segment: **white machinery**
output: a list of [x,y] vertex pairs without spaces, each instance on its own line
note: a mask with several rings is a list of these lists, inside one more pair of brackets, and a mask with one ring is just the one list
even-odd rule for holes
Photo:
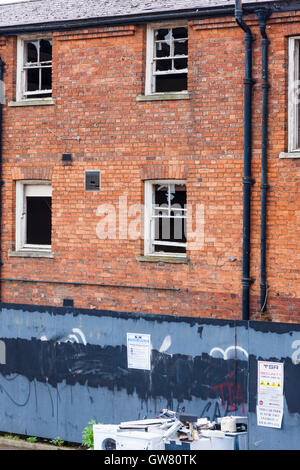
[[167,410],[162,410],[162,414],[158,418],[126,422],[123,422],[118,425],[93,425],[94,445],[94,450],[247,450],[247,417],[228,416],[223,418],[219,418],[217,422],[211,422],[205,418],[200,419],[195,416],[183,414],[176,414],[175,412]]

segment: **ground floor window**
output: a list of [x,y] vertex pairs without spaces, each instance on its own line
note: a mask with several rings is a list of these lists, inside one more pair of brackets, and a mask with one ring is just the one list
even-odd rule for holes
[[145,181],[145,255],[186,256],[186,205],[187,201],[186,196],[186,185],[184,181],[174,180],[159,180],[155,181]]
[[52,210],[52,188],[50,182],[41,182],[39,183],[22,181],[16,183],[16,250],[36,250],[51,250]]

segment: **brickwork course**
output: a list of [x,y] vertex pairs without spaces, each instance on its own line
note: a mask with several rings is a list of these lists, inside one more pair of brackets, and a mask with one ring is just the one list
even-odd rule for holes
[[[2,153],[2,268],[2,302],[63,306],[63,299],[73,299],[75,307],[84,308],[234,319],[242,319],[243,166],[244,120],[244,34],[232,15],[187,19],[189,40],[188,99],[144,101],[136,99],[145,92],[146,23],[76,27],[68,30],[67,21],[89,17],[87,10],[96,4],[115,3],[117,2],[86,2],[85,16],[80,10],[75,15],[58,10],[52,21],[66,20],[64,29],[51,31],[53,46],[52,92],[53,104],[46,106],[11,106],[16,99],[17,35],[0,32],[0,56],[5,63],[5,84],[6,100],[3,106]],[[300,159],[279,159],[280,153],[287,150],[288,128],[288,37],[300,34],[300,10],[274,12],[266,23],[269,40],[269,112],[267,242],[267,307],[265,312],[260,312],[260,192],[261,170],[261,38],[256,14],[247,14],[245,18],[256,39],[253,46],[253,136],[252,170],[254,181],[251,200],[251,262],[250,319],[298,323],[300,312],[299,188],[300,178]],[[150,262],[142,259],[144,247],[143,236],[132,240],[125,231],[121,233],[122,219],[119,215],[119,203],[126,200],[127,208],[144,203],[144,182],[148,179],[181,179],[186,181],[188,203],[194,208],[199,204],[203,209],[200,221],[203,228],[203,241],[198,249],[187,250],[187,263]],[[20,180],[49,180],[52,184],[52,258],[11,256],[15,249],[16,182]],[[76,2],[42,1],[0,6],[0,27],[22,25],[22,12],[27,12],[23,24],[51,22],[46,5]],[[117,207],[116,239],[99,240],[96,229],[101,219],[98,209],[100,203]],[[147,4],[124,2],[124,10],[100,10],[94,16],[114,16],[146,12]],[[86,170],[101,170],[101,191],[85,191],[84,176]],[[175,2],[160,2],[159,10],[173,12]],[[182,2],[176,8],[194,8],[202,2]],[[221,6],[235,2],[206,2],[200,6]],[[72,153],[72,163],[63,163],[62,153]],[[135,216],[128,214],[128,222],[134,222]],[[13,7],[16,16],[9,15]]]

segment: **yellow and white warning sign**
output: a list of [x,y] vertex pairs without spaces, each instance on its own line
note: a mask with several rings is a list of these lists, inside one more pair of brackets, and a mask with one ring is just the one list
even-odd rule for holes
[[261,426],[277,428],[281,428],[282,422],[284,403],[283,387],[284,383],[284,367],[283,363],[279,363],[262,361],[258,361],[258,380],[257,411],[257,425]]
[[284,370],[283,363],[270,362],[264,361],[258,361],[258,393],[270,393],[275,394],[273,393],[283,394]]

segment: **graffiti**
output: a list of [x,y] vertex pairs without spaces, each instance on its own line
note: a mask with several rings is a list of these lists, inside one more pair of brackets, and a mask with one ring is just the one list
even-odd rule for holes
[[[300,364],[300,340],[295,340],[292,344],[292,349],[296,349],[293,353],[291,357],[292,361],[294,365]],[[295,348],[299,348],[297,349]]]
[[4,341],[0,341],[0,364],[5,364],[6,362],[6,347]]
[[168,334],[164,339],[160,347],[159,352],[162,353],[166,352],[170,347],[172,343],[171,337]]
[[[75,342],[79,344],[80,342],[86,346],[87,342],[85,335],[80,328],[76,328],[71,329],[72,333],[66,336],[64,335],[58,336],[54,338],[52,338],[52,341],[56,341],[57,343],[64,342],[69,342],[73,343]],[[48,340],[47,336],[43,335],[40,339],[42,341],[48,341]]]
[[242,408],[242,413],[245,414],[245,409],[244,405],[247,400],[244,394],[242,385],[240,383],[236,384],[232,381],[226,381],[212,387],[216,392],[218,391],[222,401],[222,407],[224,410],[227,405],[227,413],[231,413],[237,410],[238,406],[237,404],[241,402]]
[[[2,382],[0,385],[0,393],[4,393],[16,407],[24,407],[28,404],[31,392],[31,385],[29,380],[25,378],[20,376],[18,373],[9,377],[2,377]],[[18,397],[14,397],[14,393],[19,395],[20,388],[22,391],[22,399]]]
[[239,351],[244,355],[247,360],[248,358],[248,352],[243,348],[239,346],[229,346],[225,351],[221,348],[217,347],[215,347],[210,351],[209,355],[214,356],[219,352],[224,359],[226,360],[230,358],[230,351],[233,351],[233,355],[236,356],[237,352]]

